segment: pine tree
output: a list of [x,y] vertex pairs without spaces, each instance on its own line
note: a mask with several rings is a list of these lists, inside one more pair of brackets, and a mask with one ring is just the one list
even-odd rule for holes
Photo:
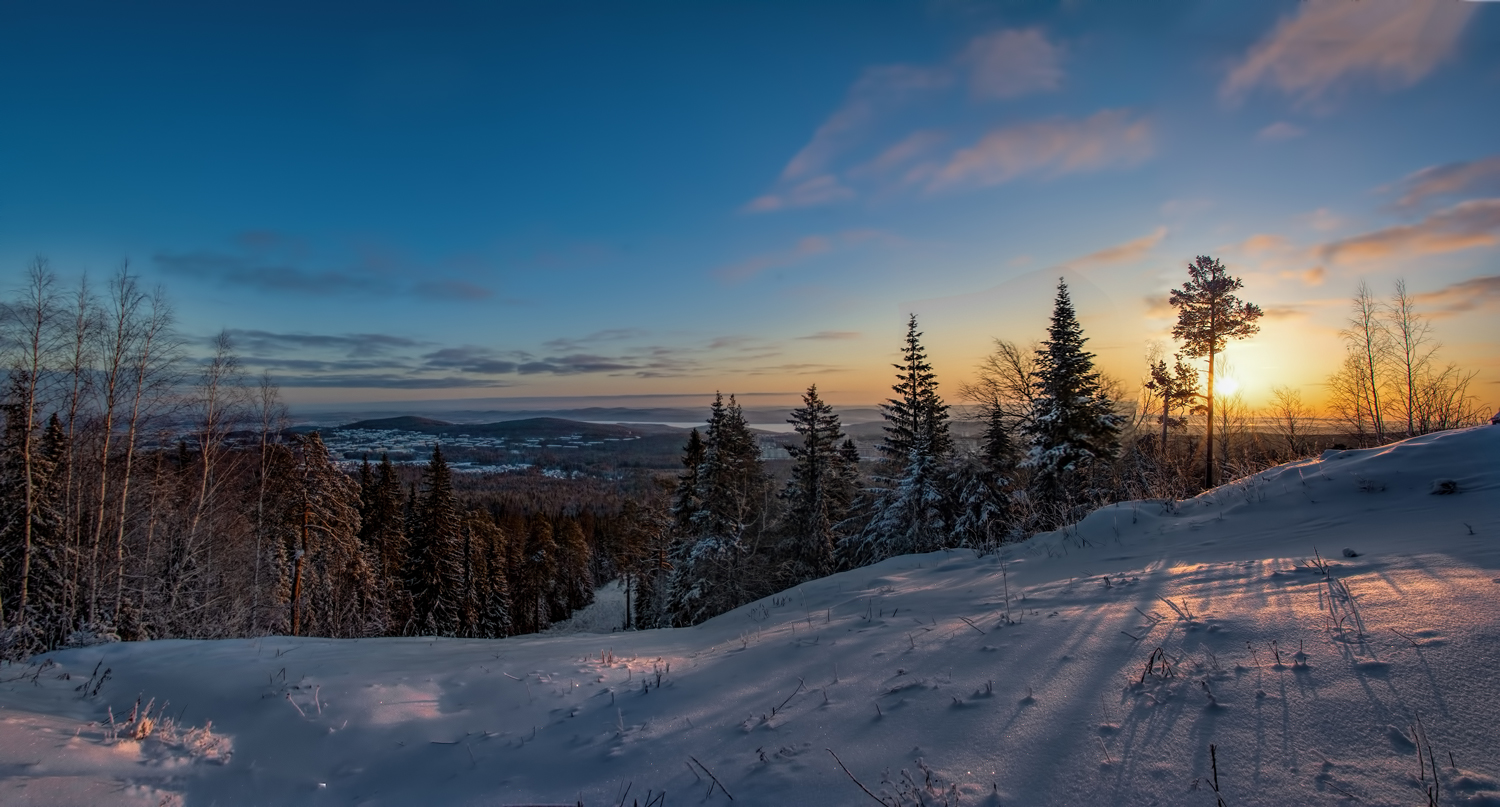
[[593,601],[595,588],[589,565],[592,552],[579,521],[575,518],[563,517],[556,531],[556,541],[558,549],[558,564],[555,587],[552,599],[551,615],[554,622],[566,619],[574,612],[587,606]]
[[683,528],[683,540],[674,548],[668,609],[674,626],[691,625],[745,603],[748,582],[743,573],[744,562],[764,522],[766,483],[758,443],[734,397],[717,394],[711,410],[703,446],[703,459],[698,463],[695,484],[698,503]]
[[473,542],[480,547],[479,557],[482,561],[479,587],[478,628],[474,635],[485,638],[502,638],[513,634],[512,607],[507,569],[508,547],[507,537],[487,511],[475,508],[466,516],[466,529],[471,533]]
[[523,558],[513,591],[514,612],[513,619],[517,633],[533,633],[550,627],[552,611],[550,605],[559,564],[559,553],[552,521],[546,514],[536,513],[528,520],[524,541]]
[[1241,301],[1234,293],[1244,286],[1240,278],[1230,277],[1221,261],[1208,256],[1199,256],[1188,267],[1189,279],[1181,288],[1171,290],[1169,303],[1178,309],[1178,320],[1173,329],[1173,336],[1184,343],[1183,353],[1192,358],[1208,358],[1207,405],[1207,432],[1205,442],[1205,487],[1214,487],[1213,419],[1215,362],[1217,354],[1224,350],[1229,339],[1244,339],[1259,332],[1257,321],[1263,314],[1259,306]]
[[462,538],[457,508],[452,489],[451,474],[439,447],[435,446],[422,480],[422,494],[415,506],[409,544],[410,560],[406,585],[412,596],[411,631],[418,635],[454,636],[459,626],[462,586]]
[[898,371],[897,382],[892,388],[896,395],[881,406],[886,423],[884,439],[878,448],[885,457],[877,481],[884,485],[870,491],[871,518],[858,535],[845,542],[844,551],[846,565],[862,565],[900,554],[926,552],[941,548],[951,540],[951,515],[947,507],[953,484],[947,473],[953,443],[949,432],[947,408],[938,394],[936,377],[922,346],[915,315],[910,316],[901,363],[893,365]]
[[1032,469],[1032,485],[1044,510],[1041,527],[1053,527],[1067,522],[1079,514],[1072,511],[1088,497],[1088,492],[1078,488],[1086,481],[1086,472],[1094,463],[1111,458],[1117,450],[1120,420],[1103,390],[1099,373],[1094,369],[1093,354],[1083,350],[1087,340],[1082,334],[1065,282],[1060,279],[1048,337],[1037,350],[1037,372],[1033,420],[1025,428],[1032,445],[1023,465]]
[[684,448],[682,462],[685,471],[677,477],[678,482],[671,506],[671,512],[680,532],[689,534],[692,530],[692,524],[701,504],[699,487],[701,471],[706,451],[700,432],[695,428],[690,432],[687,444]]
[[381,605],[380,616],[385,626],[381,633],[390,632],[406,625],[411,616],[410,596],[405,587],[405,569],[408,553],[402,486],[388,455],[383,454],[379,465],[371,470],[368,462],[363,463],[361,479],[361,521],[360,540],[372,560],[375,595]]
[[990,406],[978,453],[959,462],[954,470],[956,502],[952,507],[955,513],[954,534],[961,543],[982,552],[991,550],[1006,539],[1013,529],[1014,518],[1011,494],[1012,477],[1017,461],[1015,446],[1011,438],[1007,415],[1001,407]]
[[374,577],[357,537],[360,525],[357,508],[358,498],[356,484],[332,465],[318,432],[305,435],[294,436],[290,445],[294,464],[290,470],[294,486],[282,519],[283,529],[292,546],[293,567],[290,598],[291,634],[348,637],[366,636],[370,627],[366,620]]
[[1164,359],[1158,359],[1150,368],[1151,378],[1143,386],[1157,393],[1162,401],[1160,452],[1164,458],[1167,454],[1168,429],[1173,423],[1171,412],[1175,409],[1187,407],[1200,397],[1198,391],[1198,371],[1184,362],[1179,354],[1174,357],[1174,365],[1169,369]]
[[816,385],[811,385],[803,397],[803,406],[793,411],[789,420],[802,442],[787,447],[794,461],[791,477],[781,495],[788,504],[784,525],[786,537],[782,553],[790,567],[787,576],[790,584],[826,575],[833,570],[834,551],[837,538],[835,525],[846,519],[853,492],[848,484],[847,460],[838,442],[844,438],[838,416],[818,395]]

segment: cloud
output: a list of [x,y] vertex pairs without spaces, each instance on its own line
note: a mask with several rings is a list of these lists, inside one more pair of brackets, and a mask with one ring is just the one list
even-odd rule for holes
[[286,374],[276,374],[274,380],[280,387],[297,388],[339,388],[422,389],[495,388],[513,386],[515,382],[462,376],[424,377],[401,374],[321,374],[308,375]]
[[1283,251],[1289,248],[1290,244],[1284,237],[1273,234],[1254,234],[1238,246],[1238,250],[1248,255],[1255,255]]
[[325,350],[336,351],[352,358],[386,356],[403,349],[419,349],[431,344],[412,339],[382,334],[344,334],[340,335],[295,333],[278,333],[260,330],[231,329],[227,331],[235,350],[255,354],[266,354],[282,352],[298,352],[310,350]]
[[1500,307],[1500,274],[1473,278],[1451,284],[1439,290],[1415,295],[1415,300],[1419,305],[1437,308],[1436,316],[1451,316],[1463,312]]
[[838,178],[831,174],[824,174],[802,182],[794,184],[782,190],[766,194],[751,200],[745,207],[746,212],[768,212],[790,208],[822,205],[846,200],[854,198],[856,192],[841,184]]
[[1394,226],[1325,245],[1319,250],[1326,261],[1343,264],[1401,256],[1414,256],[1438,254],[1472,248],[1492,246],[1500,242],[1500,198],[1472,199],[1438,211],[1415,224]]
[[851,177],[861,178],[885,175],[928,154],[948,138],[946,134],[935,130],[920,130],[909,135],[886,149],[874,159],[852,169],[848,172]]
[[969,69],[970,94],[977,99],[1006,99],[1039,92],[1055,91],[1061,87],[1064,75],[1061,65],[1063,52],[1037,28],[1020,30],[1004,30],[978,37],[971,42],[957,60]]
[[1237,102],[1258,86],[1271,86],[1303,103],[1315,102],[1333,89],[1359,78],[1369,78],[1387,90],[1412,86],[1433,71],[1455,48],[1459,37],[1476,4],[1427,0],[1304,0],[1295,14],[1281,20],[1270,34],[1253,46],[1220,86],[1223,98]]
[[930,68],[905,65],[891,65],[867,68],[849,91],[843,103],[814,133],[810,142],[801,149],[783,169],[781,177],[782,182],[799,182],[823,173],[834,157],[866,135],[869,127],[885,113],[922,94],[949,86],[953,80],[951,72],[944,68]]
[[926,186],[931,192],[967,186],[989,186],[1004,183],[1028,174],[1051,176],[1135,165],[1152,154],[1152,132],[1148,122],[1123,110],[1104,110],[1082,120],[1059,119],[1011,126],[991,131],[973,146],[955,152],[944,165],[934,170]]
[[557,338],[544,342],[543,346],[551,350],[564,352],[579,351],[584,345],[639,339],[649,334],[644,330],[632,328],[618,328],[597,331],[582,337],[562,338]]
[[813,257],[877,241],[889,244],[896,243],[900,240],[882,231],[867,229],[855,229],[829,235],[816,234],[803,237],[790,247],[772,252],[756,255],[731,265],[716,270],[712,273],[723,282],[732,284],[746,281],[767,270],[795,265]]
[[1307,133],[1303,128],[1284,121],[1279,121],[1266,126],[1258,132],[1257,139],[1270,142],[1283,141],[1298,138]]
[[1431,197],[1450,197],[1468,192],[1491,193],[1500,193],[1500,154],[1486,158],[1472,161],[1451,163],[1429,167],[1413,173],[1397,184],[1403,194],[1396,203],[1398,207],[1409,208],[1414,207]]
[[1319,208],[1301,217],[1302,221],[1313,229],[1321,231],[1330,231],[1338,228],[1344,224],[1344,219],[1326,208]]
[[318,266],[304,241],[275,231],[245,231],[234,238],[231,250],[207,249],[184,251],[160,251],[152,257],[163,272],[221,285],[280,294],[290,293],[329,296],[413,296],[437,300],[478,300],[493,297],[493,291],[467,281],[444,277],[433,267],[415,264],[389,251],[362,249],[357,256],[330,262],[332,266]]
[[770,191],[750,200],[742,209],[753,214],[848,201],[859,195],[847,179],[884,173],[921,156],[936,145],[942,135],[930,130],[919,131],[882,150],[877,157],[847,172],[838,166],[850,152],[865,146],[885,120],[911,105],[950,90],[966,78],[971,98],[979,102],[1059,89],[1063,81],[1062,50],[1037,29],[998,30],[972,39],[957,56],[939,65],[898,64],[867,67],[846,94],[841,104],[817,127],[809,141],[787,162]]
[[861,332],[845,331],[821,331],[814,334],[796,337],[799,340],[848,340],[862,338]]
[[1067,262],[1063,266],[1076,268],[1134,262],[1144,257],[1165,238],[1168,230],[1164,227],[1158,227],[1155,231],[1145,236],[1100,250]]

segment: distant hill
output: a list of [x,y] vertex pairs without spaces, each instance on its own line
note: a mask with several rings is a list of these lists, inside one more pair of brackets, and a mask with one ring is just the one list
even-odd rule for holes
[[441,429],[455,425],[447,422],[418,416],[399,416],[393,417],[365,420],[343,425],[337,428],[349,430],[355,429],[374,430],[399,430],[430,433],[441,433]]
[[482,424],[471,423],[459,424],[415,416],[394,417],[359,421],[339,427],[344,430],[400,430],[440,436],[494,437],[512,439],[546,439],[577,435],[586,440],[623,439],[661,433],[665,430],[676,431],[661,426],[639,427],[584,422],[551,417],[539,417]]

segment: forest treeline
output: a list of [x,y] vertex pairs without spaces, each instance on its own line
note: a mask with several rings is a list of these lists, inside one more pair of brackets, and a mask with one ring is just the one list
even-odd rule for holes
[[[978,441],[957,440],[914,316],[909,320],[877,460],[862,459],[834,410],[811,386],[791,416],[790,468],[772,473],[734,395],[715,398],[703,429],[688,434],[679,474],[640,472],[609,480],[510,476],[455,480],[439,446],[420,470],[372,456],[353,472],[334,463],[318,435],[293,433],[272,377],[247,378],[226,335],[205,358],[189,356],[164,293],[147,291],[127,267],[95,289],[87,279],[64,289],[44,261],[35,262],[3,309],[4,390],[0,409],[0,657],[16,658],[62,645],[155,638],[218,638],[276,633],[338,637],[425,635],[491,638],[543,630],[591,603],[597,586],[618,580],[626,592],[625,629],[688,625],[806,580],[899,554],[962,546],[981,551],[1074,521],[1096,506],[1130,498],[1177,498],[1313,449],[1309,412],[1295,390],[1278,389],[1268,431],[1252,429],[1242,400],[1215,393],[1190,360],[1215,365],[1229,340],[1253,337],[1260,310],[1234,296],[1240,285],[1217,260],[1199,257],[1170,301],[1179,311],[1174,361],[1152,354],[1138,396],[1096,369],[1066,286],[1060,281],[1046,338],[1025,347],[1003,340],[957,393],[984,423]],[[1468,388],[1474,374],[1438,361],[1433,333],[1401,286],[1387,303],[1361,286],[1345,338],[1349,357],[1330,381],[1334,412],[1357,445],[1476,422],[1483,416]]]

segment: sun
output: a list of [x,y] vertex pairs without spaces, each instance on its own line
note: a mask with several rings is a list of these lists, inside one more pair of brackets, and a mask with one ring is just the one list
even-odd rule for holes
[[1215,395],[1231,396],[1241,389],[1241,383],[1233,377],[1227,376],[1219,376],[1215,378]]

